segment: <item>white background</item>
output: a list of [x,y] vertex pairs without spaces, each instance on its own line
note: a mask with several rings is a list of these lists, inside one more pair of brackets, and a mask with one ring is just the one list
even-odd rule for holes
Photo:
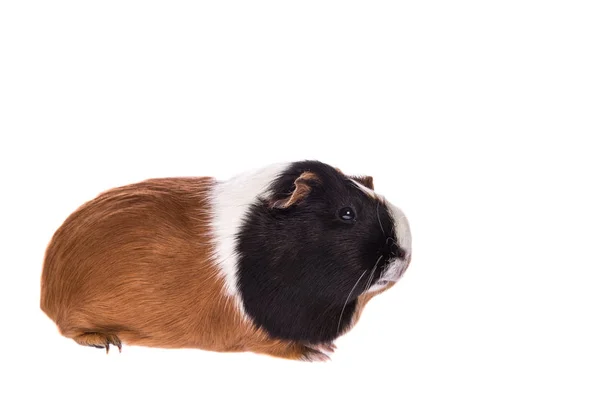
[[[1,250],[0,255],[1,356],[0,398],[184,398],[266,398],[535,399],[596,399],[600,398],[599,255],[600,12],[595,1],[496,1],[334,2],[320,1],[166,2],[3,1],[0,5]],[[54,325],[39,309],[39,279],[44,248],[55,230],[76,207],[107,188],[157,176],[210,175],[222,178],[276,161],[319,159],[351,172],[374,175],[377,190],[404,209],[413,227],[413,262],[399,286],[371,302],[358,326],[340,341],[332,362],[321,364],[283,361],[264,356],[125,347],[122,354],[81,347],[59,335]]]

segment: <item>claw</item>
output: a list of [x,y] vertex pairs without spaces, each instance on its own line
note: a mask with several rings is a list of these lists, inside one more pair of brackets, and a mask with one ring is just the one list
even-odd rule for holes
[[324,350],[329,352],[332,353],[337,349],[337,346],[333,343],[326,343],[328,344],[323,344],[323,348]]
[[313,362],[318,361],[316,362],[321,362],[330,361],[330,357],[326,354],[322,352],[312,348],[308,347],[306,347],[306,351],[305,351],[303,356],[301,359],[305,361]]
[[77,343],[81,345],[88,346],[101,349],[105,349],[107,355],[110,351],[110,345],[116,346],[119,350],[120,354],[122,350],[122,342],[116,334],[97,332],[87,332],[73,338]]
[[337,348],[337,346],[333,343],[322,343],[320,344],[308,344],[307,347],[308,347],[321,352],[333,353]]

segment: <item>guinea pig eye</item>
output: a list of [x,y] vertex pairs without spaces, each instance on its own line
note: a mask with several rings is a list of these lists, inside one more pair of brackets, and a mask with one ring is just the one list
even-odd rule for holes
[[341,220],[345,222],[351,222],[355,220],[356,218],[355,211],[350,207],[345,207],[341,209],[340,208],[338,216]]

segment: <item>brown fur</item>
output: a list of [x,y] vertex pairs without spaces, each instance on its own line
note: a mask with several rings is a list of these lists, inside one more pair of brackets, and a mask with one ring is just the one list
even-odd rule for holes
[[303,172],[294,182],[295,187],[293,192],[286,198],[279,200],[275,201],[271,206],[277,208],[287,208],[293,205],[298,203],[308,196],[311,190],[310,182],[319,182],[320,178],[315,174],[311,172]]
[[374,190],[374,186],[373,177],[369,176],[354,176],[356,177],[351,177],[354,179],[365,186],[366,187],[372,190]]
[[[209,228],[210,208],[208,196],[215,182],[210,178],[167,178],[150,180],[109,190],[76,210],[55,233],[46,251],[41,282],[41,308],[57,325],[61,334],[82,345],[108,348],[111,344],[121,349],[121,343],[151,347],[172,348],[198,348],[211,351],[249,351],[283,358],[312,360],[323,359],[323,354],[301,343],[274,339],[240,315],[233,301],[223,294],[224,282],[210,258],[214,251]],[[364,307],[373,295],[362,295],[352,324],[357,322]]]

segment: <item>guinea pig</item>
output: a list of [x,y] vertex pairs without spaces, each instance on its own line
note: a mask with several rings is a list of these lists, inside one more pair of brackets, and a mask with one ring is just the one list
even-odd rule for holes
[[155,178],[107,190],[74,211],[55,232],[46,249],[41,277],[40,309],[57,325],[60,334],[80,344],[109,350],[111,344],[121,350],[122,344],[163,348],[192,348],[218,352],[249,352],[294,360],[325,361],[335,348],[334,341],[353,327],[370,299],[392,287],[403,275],[411,260],[411,233],[407,219],[401,210],[375,191],[371,176],[347,176],[338,169],[319,161],[306,160],[272,165],[225,180],[203,177]]

